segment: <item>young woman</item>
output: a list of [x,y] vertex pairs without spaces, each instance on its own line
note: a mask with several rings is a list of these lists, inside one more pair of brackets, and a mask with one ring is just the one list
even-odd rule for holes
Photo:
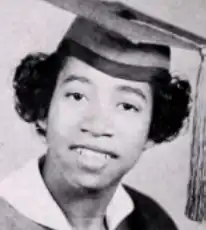
[[9,229],[58,229],[119,230],[172,230],[177,229],[174,223],[165,211],[155,202],[141,193],[121,184],[121,179],[136,163],[143,152],[154,144],[173,139],[177,135],[189,113],[188,109],[190,89],[189,83],[169,74],[170,54],[170,47],[144,43],[134,44],[120,35],[107,30],[84,18],[77,18],[59,45],[55,52],[49,55],[41,53],[31,54],[24,58],[18,67],[14,79],[14,87],[16,99],[16,109],[18,113],[24,120],[35,124],[38,133],[46,139],[48,146],[47,153],[7,179],[1,184],[0,221],[2,230]]

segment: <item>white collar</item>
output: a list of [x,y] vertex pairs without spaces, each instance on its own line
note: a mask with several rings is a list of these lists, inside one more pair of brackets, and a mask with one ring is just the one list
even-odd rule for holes
[[[39,160],[35,158],[24,167],[17,171],[13,173],[7,178],[1,182],[0,187],[0,196],[6,200],[17,210],[25,216],[34,221],[45,226],[49,227],[53,229],[64,230],[70,230],[72,229],[70,225],[64,216],[62,212],[52,197],[46,186],[43,181],[40,173],[38,164]],[[121,184],[117,189],[110,203],[107,208],[106,215],[106,219],[109,230],[114,230],[122,220],[123,220],[134,210],[134,205],[130,197],[125,190]]]

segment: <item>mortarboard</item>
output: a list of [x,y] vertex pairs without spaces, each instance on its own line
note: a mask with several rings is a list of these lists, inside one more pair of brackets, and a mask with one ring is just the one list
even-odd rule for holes
[[[81,18],[83,17],[98,24],[110,31],[119,34],[133,43],[136,44],[142,43],[162,46],[183,48],[198,51],[201,57],[201,61],[196,83],[196,92],[194,100],[193,132],[193,136],[191,150],[190,178],[188,188],[188,197],[186,209],[186,214],[191,220],[202,221],[206,218],[206,141],[204,140],[206,136],[206,105],[204,92],[206,88],[206,38],[202,37],[173,25],[145,14],[137,10],[117,2],[111,3],[103,2],[95,0],[44,0],[68,11],[72,12],[81,17],[80,20],[80,24],[85,22],[84,19],[81,23]],[[163,62],[158,62],[159,67],[165,67],[167,62],[170,59],[162,58]],[[76,40],[77,36],[75,38],[75,29],[73,29],[73,33],[67,33],[66,36]],[[83,25],[81,33],[84,33],[86,27]],[[84,48],[84,41],[81,39],[80,44],[81,42]],[[159,53],[160,57],[164,57]]]

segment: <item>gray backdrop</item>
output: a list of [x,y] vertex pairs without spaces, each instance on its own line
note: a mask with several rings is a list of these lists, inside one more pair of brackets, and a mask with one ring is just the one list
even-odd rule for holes
[[[33,157],[38,155],[45,151],[45,145],[44,140],[38,137],[31,126],[21,121],[15,113],[13,106],[12,77],[16,66],[22,57],[29,52],[41,51],[50,52],[53,50],[69,26],[74,16],[41,1],[31,0],[0,0],[0,27],[1,31],[0,42],[0,146],[0,181],[13,170],[18,168]],[[186,194],[189,170],[190,145],[191,137],[191,128],[187,131],[184,129],[179,137],[171,143],[157,146],[151,150],[146,152],[138,164],[125,179],[126,182],[152,196],[164,206],[170,213],[179,226],[180,230],[195,230],[206,229],[206,224],[199,225],[194,222],[188,220],[184,215],[184,211],[186,200]],[[185,0],[180,1],[170,0],[130,0],[129,4],[136,4],[138,8],[144,11],[149,12],[156,16],[164,18],[169,21],[174,21],[183,26],[193,30],[200,34],[206,34],[204,27],[206,24],[206,2],[201,1]],[[194,86],[199,60],[199,56],[194,52],[175,49],[172,52],[172,71],[177,72],[182,74],[184,78],[188,78],[193,86]],[[191,12],[196,12],[190,16]]]

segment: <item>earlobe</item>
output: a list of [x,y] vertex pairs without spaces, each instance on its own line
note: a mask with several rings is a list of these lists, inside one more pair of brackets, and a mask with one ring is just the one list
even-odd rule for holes
[[145,144],[144,148],[143,146],[143,151],[145,151],[151,148],[155,145],[154,141],[150,140],[148,140]]
[[43,119],[45,120],[38,120],[36,123],[37,130],[38,128],[40,132],[42,132],[46,133],[47,127],[47,119]]

